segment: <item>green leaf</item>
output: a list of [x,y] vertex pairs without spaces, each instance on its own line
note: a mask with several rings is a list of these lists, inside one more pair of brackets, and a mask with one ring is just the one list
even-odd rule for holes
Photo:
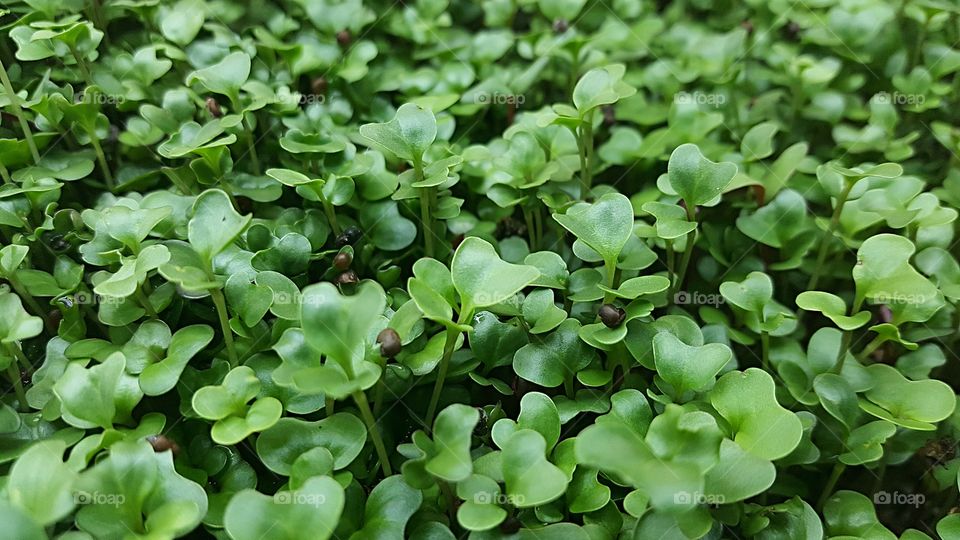
[[677,147],[671,155],[668,164],[668,177],[670,185],[686,204],[688,209],[711,202],[722,194],[725,187],[730,183],[737,171],[736,165],[728,162],[716,163],[704,157],[697,145],[688,143]]
[[741,282],[726,281],[720,285],[719,290],[723,297],[732,304],[748,312],[763,313],[764,307],[769,303],[773,296],[773,284],[771,279],[768,275],[761,272],[752,272]]
[[342,295],[332,283],[326,282],[312,285],[304,289],[301,301],[301,319],[307,343],[320,353],[328,356],[337,362],[349,373],[364,357],[369,337],[376,325],[386,306],[385,294],[380,286],[374,282],[365,282],[359,285],[355,294],[348,296]]
[[776,477],[776,469],[771,462],[748,452],[729,439],[723,439],[720,448],[720,462],[708,471],[705,480],[705,495],[723,504],[729,504],[750,498],[767,490],[773,483]]
[[578,203],[569,208],[564,214],[553,214],[553,218],[562,226],[599,254],[608,266],[613,266],[633,232],[633,208],[628,198],[618,193],[608,193],[593,203]]
[[125,361],[123,353],[113,353],[103,363],[87,368],[76,362],[70,363],[61,377],[55,384],[53,390],[62,404],[64,420],[71,425],[86,429],[96,427],[111,428],[117,412],[117,400],[123,384]]
[[799,444],[803,431],[800,419],[793,413],[780,406],[776,399],[774,380],[765,372],[756,368],[750,368],[745,371],[734,371],[726,374],[719,379],[710,394],[710,402],[729,424],[737,444],[750,453],[768,460],[774,460],[786,456]]
[[873,382],[873,386],[867,390],[860,402],[860,408],[872,415],[909,429],[933,431],[936,423],[949,417],[955,409],[956,399],[952,389],[944,382],[932,379],[917,381],[909,381],[893,367],[885,364],[874,364],[866,368]]
[[472,313],[475,309],[495,305],[508,299],[538,278],[539,272],[535,267],[507,263],[500,258],[495,249],[490,243],[477,237],[468,237],[458,246],[451,263],[451,276],[453,284],[460,296],[461,312]]
[[43,320],[26,312],[21,302],[20,297],[9,291],[4,292],[0,291],[0,310],[4,315],[0,320],[0,343],[9,344],[14,344],[18,341],[31,338],[40,335],[43,330]]
[[253,433],[263,431],[274,425],[279,419],[282,413],[282,404],[274,397],[261,397],[248,406],[248,402],[259,394],[261,384],[254,371],[246,366],[239,366],[228,373],[222,384],[200,388],[193,396],[192,405],[195,411],[203,418],[216,421],[211,431],[212,440],[220,444],[229,445],[238,443]]
[[400,159],[419,163],[427,149],[434,141],[437,135],[437,123],[433,114],[430,110],[411,103],[407,103],[399,107],[393,119],[386,123],[364,124],[359,129],[361,135],[366,138],[369,145],[394,155]]
[[166,352],[166,357],[160,361],[149,365],[140,373],[139,380],[140,387],[146,395],[153,396],[161,395],[171,390],[175,387],[191,358],[204,349],[213,340],[214,332],[212,328],[206,325],[191,325],[178,330],[172,337]]
[[533,383],[550,388],[560,386],[589,364],[596,355],[595,351],[579,338],[580,323],[574,319],[567,319],[545,338],[537,337],[517,351],[513,359],[513,367],[518,376]]
[[158,18],[160,22],[160,29],[164,37],[182,46],[186,46],[194,39],[204,23],[205,15],[205,6],[202,0],[181,0],[171,6],[159,6]]
[[251,58],[244,52],[234,52],[227,55],[217,63],[202,69],[196,70],[188,75],[186,83],[191,84],[198,81],[209,91],[227,96],[232,100],[236,100],[239,95],[240,88],[247,80],[250,74],[251,66]]
[[250,222],[251,216],[241,216],[234,208],[229,198],[222,190],[209,190],[202,193],[197,199],[193,206],[191,218],[188,225],[188,238],[191,245],[196,251],[204,262],[211,264],[214,257],[221,252],[239,236]]
[[943,295],[936,286],[914,269],[909,262],[916,249],[913,243],[907,238],[891,234],[879,234],[866,239],[857,251],[858,264],[853,267],[853,278],[856,284],[857,298],[856,306],[864,299],[889,306],[893,314],[894,325],[904,322],[922,322],[927,320],[944,305]]
[[370,494],[366,504],[364,526],[349,538],[356,540],[401,540],[405,538],[404,530],[410,518],[420,507],[422,500],[421,492],[411,487],[403,480],[402,476],[396,475],[381,480]]
[[875,421],[863,425],[851,431],[844,446],[848,449],[839,458],[842,463],[852,466],[875,462],[881,459],[884,453],[884,443],[896,433],[897,429],[894,424],[884,421]]
[[728,346],[720,343],[712,343],[701,346],[688,346],[670,332],[660,332],[653,337],[653,352],[657,373],[669,386],[662,389],[671,395],[678,401],[682,401],[687,391],[701,391],[711,386],[720,370],[732,359],[732,352]]
[[839,297],[830,293],[818,291],[804,291],[799,294],[796,299],[797,306],[804,310],[820,312],[832,321],[842,330],[849,331],[861,327],[869,322],[872,317],[869,311],[862,311],[852,316],[847,316],[847,307],[845,302]]
[[320,540],[326,540],[332,536],[345,505],[344,489],[333,479],[326,476],[319,476],[308,479],[297,491],[281,491],[271,497],[250,489],[240,491],[230,501],[224,515],[224,526],[230,537],[236,540],[259,540],[267,537],[282,540],[300,540],[307,536]]
[[623,81],[626,68],[624,64],[613,64],[606,66],[592,69],[582,76],[575,87],[573,93],[573,101],[581,118],[585,118],[588,113],[600,106],[615,103],[621,99],[632,96],[636,93],[636,89]]
[[63,441],[53,439],[40,442],[30,447],[12,466],[7,479],[6,490],[10,502],[29,514],[40,526],[48,526],[67,516],[74,509],[75,503],[72,487],[78,474],[63,462],[62,456],[66,447]]
[[508,439],[503,449],[502,458],[503,475],[506,485],[508,495],[512,498],[516,507],[525,508],[542,505],[562,496],[567,487],[568,479],[560,469],[546,459],[546,442],[538,432],[528,429],[520,429]]
[[257,454],[267,468],[276,473],[289,476],[294,462],[300,455],[314,448],[323,447],[330,451],[334,460],[333,466],[335,470],[342,469],[351,463],[361,452],[367,439],[367,433],[363,423],[358,417],[344,413],[337,413],[331,416],[315,422],[286,417],[281,419],[269,429],[259,435],[256,442]]
[[434,426],[434,446],[435,454],[430,457],[426,464],[426,470],[437,477],[450,482],[458,482],[467,478],[472,472],[472,460],[470,454],[471,439],[474,428],[479,420],[479,413],[475,408],[459,404],[454,404],[441,411],[437,416]]
[[772,122],[764,122],[754,126],[744,134],[741,143],[741,153],[746,161],[757,161],[770,156],[773,152],[773,138],[779,129],[777,125]]

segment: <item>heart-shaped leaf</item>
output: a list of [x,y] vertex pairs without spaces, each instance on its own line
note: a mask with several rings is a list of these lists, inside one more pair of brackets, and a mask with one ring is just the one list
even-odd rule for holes
[[535,267],[504,262],[490,243],[477,237],[468,237],[458,246],[451,263],[451,276],[453,284],[460,296],[461,312],[471,313],[476,309],[494,305],[505,301],[537,279],[539,272]]
[[281,491],[271,497],[251,489],[243,490],[232,497],[224,515],[224,525],[230,536],[237,540],[257,540],[266,537],[288,540],[302,539],[305,531],[309,531],[310,536],[319,540],[326,540],[333,534],[345,504],[344,490],[335,480],[327,476],[318,476],[309,479],[296,491]]
[[676,400],[684,400],[686,392],[704,390],[712,384],[717,374],[732,358],[732,351],[724,344],[712,343],[697,347],[687,345],[669,332],[660,332],[653,337],[653,352],[657,373],[669,386],[661,389],[671,394]]
[[710,394],[710,400],[715,409],[727,420],[733,433],[735,442],[750,453],[768,460],[775,460],[787,455],[799,444],[803,430],[799,418],[793,413],[780,406],[776,399],[774,382],[770,375],[760,369],[750,368],[743,372],[735,371],[726,374],[719,379]]
[[725,187],[730,183],[737,171],[736,165],[728,162],[716,163],[704,157],[697,145],[688,143],[677,147],[671,155],[668,164],[668,176],[670,185],[685,203],[688,209],[711,202],[722,194]]
[[434,141],[437,135],[437,124],[436,119],[430,110],[411,103],[407,103],[399,107],[393,119],[386,123],[372,124],[365,124],[360,127],[360,134],[365,137],[371,146],[394,155],[400,159],[419,163],[422,159],[424,153]]
[[633,232],[633,209],[628,198],[618,193],[608,193],[593,203],[579,203],[572,206],[563,214],[553,214],[553,218],[562,226],[595,251],[610,266],[615,265],[618,257]]

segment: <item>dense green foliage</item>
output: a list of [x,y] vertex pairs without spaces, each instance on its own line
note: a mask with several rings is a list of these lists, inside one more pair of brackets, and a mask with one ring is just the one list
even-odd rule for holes
[[169,538],[416,540],[844,539],[959,539],[957,365],[960,289],[956,223],[960,204],[960,8],[950,0],[412,0],[10,0],[0,11],[0,176],[0,539]]

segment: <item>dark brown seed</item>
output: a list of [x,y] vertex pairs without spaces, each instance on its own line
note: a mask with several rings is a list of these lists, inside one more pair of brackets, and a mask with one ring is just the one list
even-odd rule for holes
[[359,282],[359,279],[356,273],[352,270],[348,270],[343,272],[337,277],[336,282],[339,285],[355,284]]
[[327,90],[328,84],[327,80],[323,77],[315,77],[311,82],[311,89],[315,95],[325,95]]
[[381,355],[386,358],[392,358],[400,353],[402,346],[401,339],[395,330],[391,328],[386,328],[377,335],[377,341],[380,345],[381,351]]
[[147,437],[147,441],[151,444],[155,452],[163,452],[169,450],[171,450],[175,455],[179,453],[179,447],[175,441],[163,435],[153,435]]
[[58,326],[62,319],[62,313],[58,310],[52,310],[48,312],[48,318],[53,326]]
[[451,248],[455,251],[459,246],[465,238],[465,234],[459,234],[455,236],[454,236],[451,241]]
[[569,23],[564,19],[556,19],[553,23],[553,31],[558,34],[561,34],[565,32],[569,29]]
[[206,107],[209,113],[215,118],[222,118],[223,114],[222,110],[217,100],[211,96],[206,99]]
[[347,30],[342,30],[336,34],[336,38],[338,43],[342,46],[348,46],[351,41],[351,33]]
[[801,31],[802,30],[798,23],[791,21],[787,24],[786,29],[787,37],[792,40],[796,40],[798,38]]
[[610,328],[615,328],[621,325],[625,317],[625,311],[621,308],[619,308],[610,304],[604,304],[599,311],[599,316],[604,325]]
[[752,33],[754,30],[754,26],[751,20],[748,19],[741,22],[740,26],[748,32],[746,33]]
[[341,252],[336,255],[333,260],[333,265],[337,270],[344,271],[348,269],[352,263],[353,258],[351,254],[346,252]]
[[610,105],[603,106],[603,111],[604,125],[608,127],[612,127],[616,124],[616,120],[614,108]]
[[238,211],[243,214],[251,213],[254,209],[253,200],[247,197],[239,196],[235,198]]

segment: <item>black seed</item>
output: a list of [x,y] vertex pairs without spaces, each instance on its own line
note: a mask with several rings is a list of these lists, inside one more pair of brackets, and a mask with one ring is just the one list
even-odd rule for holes
[[342,46],[348,46],[351,41],[351,35],[349,31],[345,29],[340,31],[336,35],[337,42]]
[[567,20],[563,19],[556,19],[553,23],[553,31],[556,33],[561,34],[565,32],[569,29],[569,24]]
[[610,328],[615,328],[621,325],[625,317],[625,311],[621,308],[619,308],[610,304],[604,304],[599,311],[599,316],[604,325]]
[[351,226],[347,228],[337,237],[335,242],[338,248],[347,245],[351,245],[357,242],[362,236],[360,229],[355,226]]
[[393,358],[401,351],[402,345],[400,337],[394,329],[390,328],[386,328],[377,335],[377,341],[380,345],[381,351],[381,355],[387,358]]

